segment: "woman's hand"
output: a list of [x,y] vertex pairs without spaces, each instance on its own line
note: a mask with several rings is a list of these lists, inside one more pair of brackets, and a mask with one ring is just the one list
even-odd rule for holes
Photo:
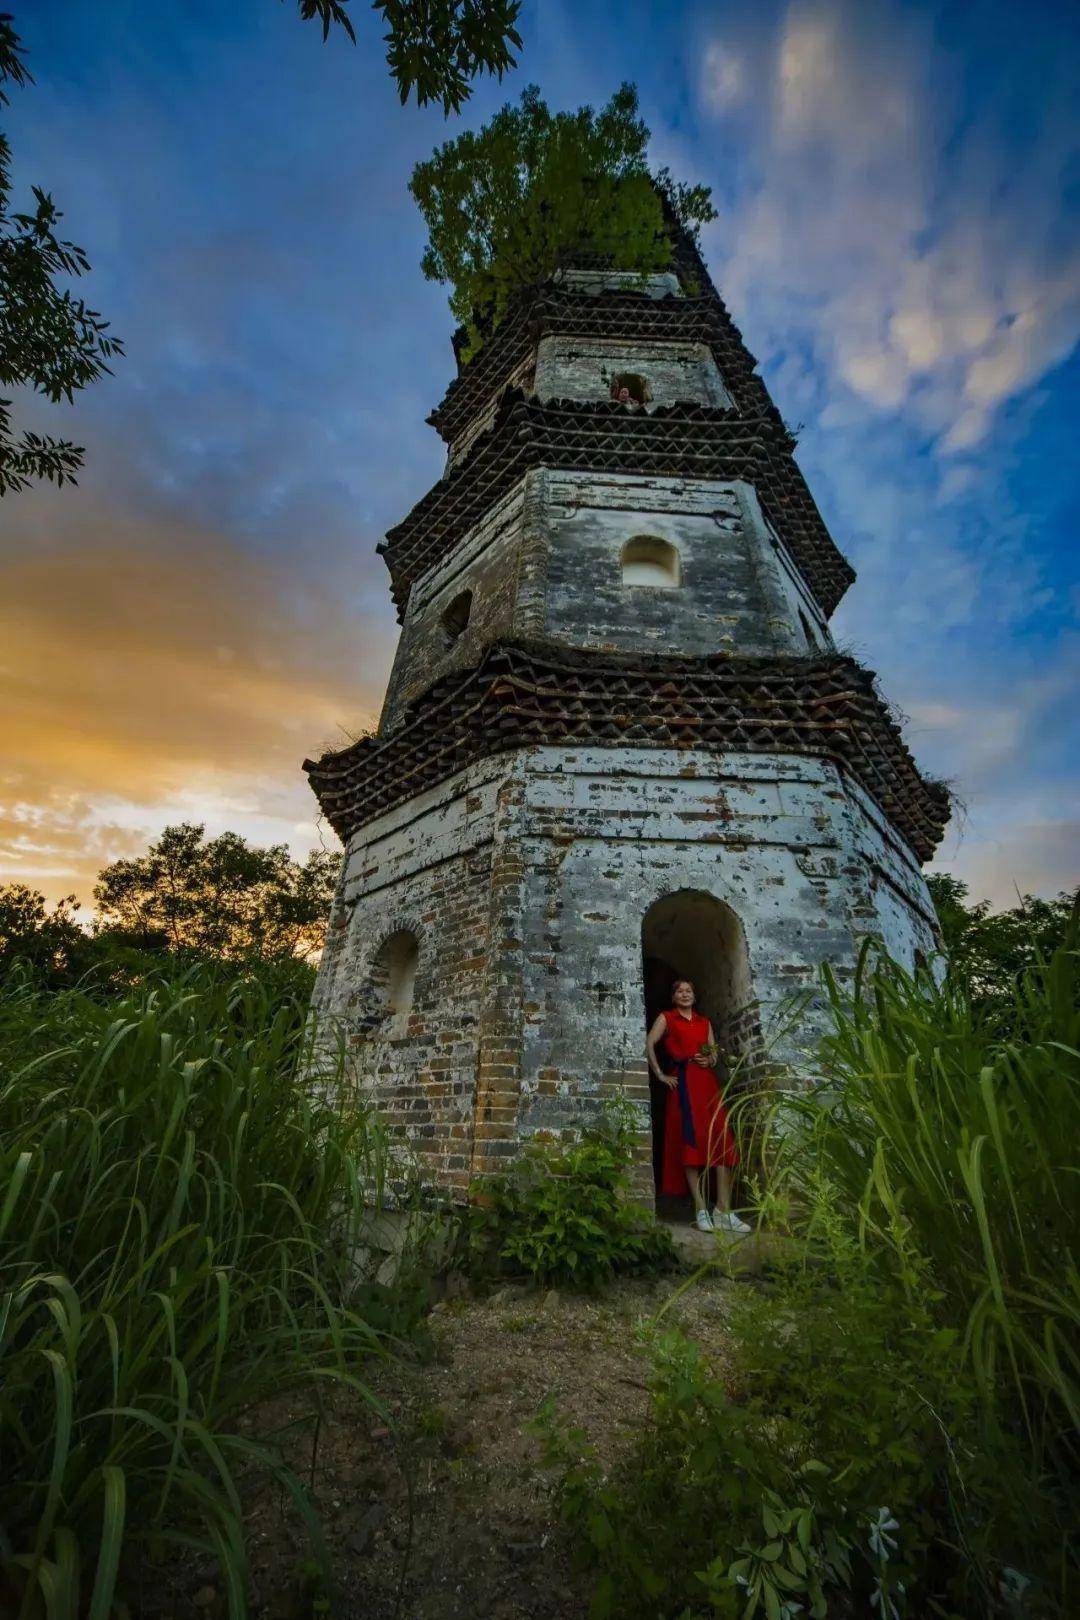
[[678,1084],[678,1077],[673,1075],[669,1075],[661,1073],[658,1078],[670,1089],[676,1088]]

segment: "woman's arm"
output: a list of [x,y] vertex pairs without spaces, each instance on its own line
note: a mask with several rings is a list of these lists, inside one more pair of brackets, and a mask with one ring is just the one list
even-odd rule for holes
[[[711,1058],[707,1058],[700,1056],[696,1059],[703,1067],[713,1068],[717,1067],[717,1061],[715,1057]],[[715,1046],[715,1038],[711,1022],[707,1020],[707,1044],[711,1046]]]
[[664,1014],[660,1014],[649,1031],[646,1042],[646,1053],[648,1065],[651,1071],[659,1081],[671,1088],[677,1085],[677,1077],[666,1073],[661,1069],[656,1049],[658,1043],[666,1032],[666,1020]]

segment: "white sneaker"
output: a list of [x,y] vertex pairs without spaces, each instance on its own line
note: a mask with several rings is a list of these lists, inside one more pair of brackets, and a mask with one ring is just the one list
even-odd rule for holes
[[706,1209],[702,1209],[697,1212],[695,1219],[695,1223],[698,1229],[703,1232],[712,1232],[714,1229],[714,1225],[709,1213]]
[[753,1229],[732,1211],[723,1211],[717,1208],[712,1213],[712,1224],[714,1230],[726,1231],[741,1235],[749,1234]]

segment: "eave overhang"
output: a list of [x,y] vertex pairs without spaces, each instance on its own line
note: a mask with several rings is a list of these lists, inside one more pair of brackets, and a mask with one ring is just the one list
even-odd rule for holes
[[304,766],[323,811],[344,843],[367,822],[482,758],[523,747],[570,744],[808,755],[832,761],[858,781],[921,862],[931,857],[950,815],[947,790],[921,775],[896,725],[875,689],[873,675],[845,656],[752,658],[717,655],[698,659],[576,650],[547,643],[494,642],[475,666],[443,677],[405,710],[403,721],[391,734],[363,739]]
[[740,412],[753,416],[773,414],[780,421],[753,361],[721,300],[713,293],[697,296],[656,296],[634,290],[585,292],[550,284],[521,296],[478,353],[461,367],[442,400],[427,419],[447,443],[452,443],[487,406],[541,339],[553,335],[635,342],[701,343],[711,349],[725,384]]
[[390,571],[394,599],[401,619],[413,582],[451,553],[473,525],[532,468],[748,482],[755,487],[765,515],[783,541],[826,616],[832,614],[855,574],[833,541],[792,455],[787,433],[771,416],[750,419],[728,410],[685,403],[634,412],[613,401],[541,401],[510,388],[503,395],[495,422],[476,442],[466,460],[453,466],[378,547]]

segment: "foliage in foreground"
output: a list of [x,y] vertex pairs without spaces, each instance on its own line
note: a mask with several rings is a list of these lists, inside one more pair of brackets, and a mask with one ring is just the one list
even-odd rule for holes
[[625,83],[598,113],[587,105],[574,113],[552,113],[534,85],[524,91],[518,108],[507,103],[480,131],[466,131],[416,166],[409,186],[430,234],[421,265],[426,278],[451,286],[450,309],[467,330],[466,357],[479,347],[486,332],[502,318],[515,294],[541,284],[584,253],[641,275],[662,271],[672,263],[672,247],[657,186],[665,191],[676,217],[691,233],[715,216],[708,187],[675,185],[664,170],[652,180],[645,157],[650,132],[638,114],[637,88]]
[[[403,104],[415,90],[418,106],[437,101],[447,114],[458,111],[471,94],[471,79],[486,73],[499,78],[516,63],[511,48],[520,49],[522,41],[516,27],[522,0],[373,0],[373,8],[387,25],[387,61]],[[347,8],[350,0],[298,0],[302,18],[319,20],[325,40],[335,24],[355,43],[355,32]]]
[[644,1208],[629,1199],[629,1175],[639,1137],[635,1120],[614,1108],[578,1142],[568,1147],[540,1143],[519,1157],[505,1176],[487,1177],[474,1190],[474,1200],[464,1217],[467,1264],[479,1275],[501,1274],[526,1278],[536,1286],[563,1285],[593,1291],[616,1276],[662,1270],[672,1262],[670,1234]]
[[[11,150],[6,138],[0,133],[0,390],[29,387],[56,403],[72,400],[74,393],[109,371],[109,360],[122,353],[122,345],[99,314],[58,284],[61,280],[81,277],[90,269],[84,250],[57,233],[62,216],[48,193],[34,185],[32,210],[24,213],[11,210]],[[0,398],[0,496],[28,488],[35,479],[72,483],[84,457],[82,447],[28,430],[17,437],[12,428],[10,398]],[[9,104],[5,86],[23,87],[32,81],[23,50],[8,13],[0,13],[0,108]]]
[[653,1422],[615,1479],[605,1477],[581,1435],[563,1433],[547,1415],[549,1457],[559,1470],[561,1503],[597,1573],[594,1615],[671,1617],[875,1614],[879,1619],[1024,1615],[1059,1620],[1077,1612],[1077,1417],[1080,1411],[1080,1285],[1074,1249],[1080,1206],[1074,1151],[1080,1135],[1080,968],[1075,921],[1060,948],[1019,976],[1006,1017],[976,1006],[958,976],[941,987],[885,962],[870,968],[854,1000],[830,986],[833,1029],[822,1050],[822,1081],[810,1095],[785,1098],[774,1119],[778,1163],[764,1203],[788,1234],[790,1260],[768,1282],[733,1294],[722,1370],[673,1334],[653,1351]]
[[363,1229],[362,1178],[379,1194],[383,1147],[370,1119],[343,1106],[339,1067],[325,1057],[315,1071],[305,997],[282,984],[204,966],[177,979],[151,978],[119,999],[97,1002],[77,990],[47,995],[11,979],[0,999],[0,1263],[5,1289],[0,1305],[0,1610],[104,1620],[128,1577],[171,1542],[203,1549],[220,1562],[234,1616],[244,1612],[245,1564],[240,1498],[246,1479],[263,1469],[273,1473],[307,1519],[319,1557],[318,1529],[301,1484],[267,1444],[244,1433],[244,1415],[263,1398],[293,1389],[316,1400],[329,1379],[365,1392],[361,1364],[410,1326],[418,1300],[367,1281],[350,1262]]

